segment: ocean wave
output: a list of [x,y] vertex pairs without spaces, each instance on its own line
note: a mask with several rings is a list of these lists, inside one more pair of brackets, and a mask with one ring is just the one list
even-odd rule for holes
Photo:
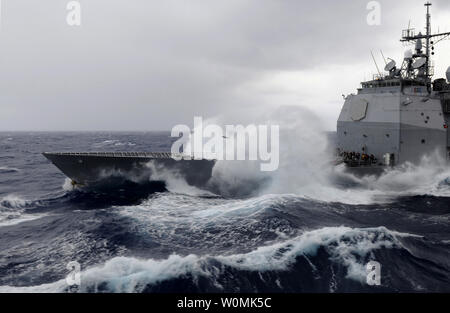
[[32,220],[40,218],[44,216],[44,214],[32,214],[26,213],[26,209],[36,205],[40,205],[40,201],[26,200],[15,195],[7,195],[7,196],[0,198],[0,226],[9,226],[18,224],[23,222]]
[[[144,260],[131,257],[116,257],[108,261],[104,265],[91,267],[81,272],[81,292],[140,292],[147,291],[150,285],[160,284],[175,279],[184,278],[190,280],[192,284],[199,284],[199,280],[206,279],[218,290],[222,290],[228,279],[227,271],[231,269],[232,273],[258,273],[262,275],[266,272],[288,272],[299,258],[306,258],[310,267],[309,271],[314,271],[315,266],[312,260],[322,248],[326,253],[329,261],[346,269],[345,278],[361,283],[365,280],[366,276],[365,264],[374,258],[373,252],[382,249],[405,249],[399,239],[411,235],[389,231],[386,227],[370,228],[351,228],[343,227],[326,227],[306,232],[295,238],[282,242],[267,246],[260,247],[248,253],[229,255],[208,255],[200,256],[191,254],[183,256],[174,254],[165,259],[160,260],[150,259]],[[0,292],[63,292],[68,291],[64,279],[54,283],[36,286],[22,287],[0,286]]]
[[[199,197],[166,192],[156,194],[138,205],[114,207],[114,213],[127,218],[137,230],[136,234],[145,238],[151,238],[160,244],[170,246],[176,246],[183,250],[190,248],[199,251],[226,251],[230,252],[247,251],[261,244],[266,244],[276,240],[290,238],[298,234],[298,228],[284,217],[282,212],[293,203],[298,204],[297,211],[308,210],[301,205],[311,202],[292,195],[264,195],[259,197],[246,199],[225,199],[218,197]],[[198,242],[203,242],[199,247]]]
[[217,195],[207,190],[201,189],[197,187],[188,184],[184,177],[180,173],[175,170],[161,166],[150,160],[146,165],[149,169],[151,174],[149,179],[155,181],[164,181],[167,189],[169,192],[184,194],[194,196],[217,196]]
[[27,207],[31,205],[36,202],[30,200],[26,200],[18,196],[14,195],[7,195],[7,196],[0,198],[0,208],[7,209],[22,209]]
[[5,166],[0,166],[0,173],[7,173],[18,172],[21,171],[17,168]]
[[98,143],[94,143],[93,146],[96,147],[115,146],[134,146],[137,144],[130,142],[120,142],[122,141],[115,139],[111,139],[113,140],[105,140],[101,142]]
[[386,197],[410,196],[421,195],[427,195],[439,197],[450,197],[450,168],[445,160],[443,160],[438,156],[433,154],[422,158],[420,164],[405,163],[392,169],[385,171],[380,177],[370,176],[365,176],[361,178],[353,178],[359,185],[366,190],[373,191],[379,195],[383,194]]
[[38,219],[49,215],[46,214],[30,214],[20,213],[20,214],[16,212],[16,213],[5,215],[0,213],[0,227],[16,225],[21,223]]

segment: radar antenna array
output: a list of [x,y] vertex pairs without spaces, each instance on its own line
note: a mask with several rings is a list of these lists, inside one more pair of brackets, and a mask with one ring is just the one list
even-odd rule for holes
[[[431,34],[431,22],[430,7],[432,3],[428,2],[424,4],[427,8],[426,21],[426,33],[424,34],[419,33],[418,35],[414,35],[414,30],[409,28],[403,31],[402,37],[400,41],[405,43],[409,43],[414,42],[417,44],[421,43],[422,40],[425,40],[425,49],[426,51],[424,55],[420,50],[412,57],[421,57],[413,63],[413,69],[417,69],[425,65],[425,76],[428,81],[431,81],[432,72],[431,63],[431,54],[435,53],[430,51],[435,49],[431,47],[431,46],[446,38],[450,36],[450,32]],[[422,65],[422,58],[425,61]],[[432,38],[436,41],[431,41]]]
[[427,62],[426,58],[421,58],[417,59],[412,65],[413,70],[414,69],[418,69],[425,65]]

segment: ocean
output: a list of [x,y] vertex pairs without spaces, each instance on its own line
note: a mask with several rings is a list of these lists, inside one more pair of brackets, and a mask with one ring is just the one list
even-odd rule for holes
[[[213,172],[215,191],[195,188],[176,178],[168,179],[165,188],[155,188],[149,184],[99,191],[74,188],[63,174],[40,154],[45,151],[169,151],[173,138],[166,132],[1,132],[0,137],[0,292],[72,292],[66,281],[69,262],[78,262],[81,268],[78,292],[249,292],[450,292],[450,168],[438,160],[427,158],[419,165],[408,164],[375,177],[356,177],[329,163],[325,142],[333,142],[333,133],[325,134],[318,139],[307,134],[300,134],[281,150],[280,169],[266,177],[243,163],[229,161],[219,162]],[[380,284],[367,284],[367,266],[372,260],[380,264]]]

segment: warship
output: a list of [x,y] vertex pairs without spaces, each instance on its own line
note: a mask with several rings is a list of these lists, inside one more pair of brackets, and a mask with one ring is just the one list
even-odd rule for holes
[[[370,173],[381,172],[386,168],[399,165],[407,162],[418,163],[423,156],[436,153],[444,159],[450,160],[450,134],[449,130],[450,114],[450,66],[446,72],[446,79],[440,78],[433,80],[434,68],[431,58],[435,51],[435,44],[450,37],[450,32],[432,34],[430,10],[431,3],[426,2],[426,27],[424,33],[420,32],[416,34],[415,30],[409,27],[402,32],[401,42],[413,45],[415,50],[406,50],[403,61],[399,65],[392,59],[388,58],[385,62],[384,73],[378,72],[368,81],[363,81],[355,94],[344,96],[345,100],[337,122],[337,156],[336,163],[345,163],[348,170],[354,172]],[[378,67],[374,57],[375,66]]]

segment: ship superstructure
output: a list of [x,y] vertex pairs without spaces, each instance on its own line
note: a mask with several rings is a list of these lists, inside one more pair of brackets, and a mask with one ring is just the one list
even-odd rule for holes
[[433,81],[433,68],[431,60],[435,45],[442,40],[449,38],[450,32],[432,34],[431,30],[430,3],[426,3],[426,26],[425,33],[415,34],[414,29],[409,28],[403,31],[401,42],[414,43],[414,51],[406,51],[403,62],[399,65],[392,59],[385,63],[385,74],[379,73],[371,80],[362,82],[356,94],[351,94],[345,97],[345,101],[337,123],[337,142],[338,152],[342,160],[351,166],[377,166],[394,165],[406,162],[418,162],[425,154],[438,153],[444,158],[450,159],[450,66],[446,72],[447,80],[441,78]]

